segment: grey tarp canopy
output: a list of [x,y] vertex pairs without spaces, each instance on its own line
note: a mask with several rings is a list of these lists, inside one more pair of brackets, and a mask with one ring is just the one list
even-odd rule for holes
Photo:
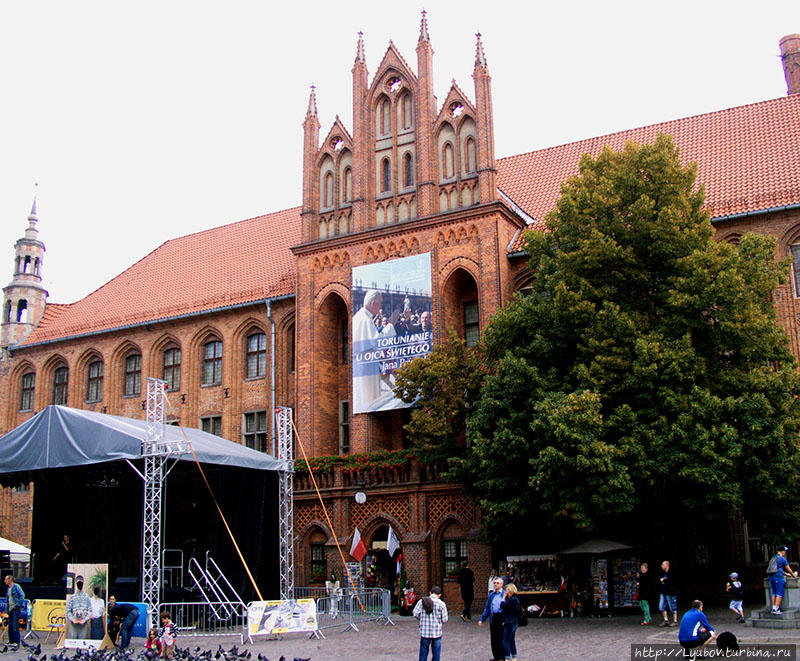
[[598,555],[603,555],[607,553],[632,549],[634,547],[605,539],[596,538],[583,543],[560,552],[563,555],[583,554]]
[[[127,459],[132,460],[141,458],[141,443],[146,435],[146,421],[60,406],[51,405],[0,438],[0,474],[22,472],[87,465]],[[200,463],[265,470],[281,470],[283,463],[273,457],[197,429],[185,428],[185,432]],[[183,440],[184,436],[179,426],[165,425],[163,438],[167,441]],[[180,456],[183,461],[195,461],[191,453]]]

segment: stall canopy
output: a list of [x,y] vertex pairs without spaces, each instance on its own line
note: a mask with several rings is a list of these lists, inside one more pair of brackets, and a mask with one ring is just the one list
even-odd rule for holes
[[597,538],[559,552],[563,555],[585,554],[592,555],[602,555],[612,552],[632,549],[633,547],[628,545],[604,539]]
[[[141,458],[141,443],[146,435],[146,421],[60,406],[51,405],[0,438],[0,474],[14,473],[80,466],[127,459],[132,460]],[[165,425],[163,438],[167,441],[184,440],[184,432],[191,443],[198,460],[202,463],[261,470],[280,470],[284,464],[273,457],[197,429],[186,428],[182,431],[178,426]],[[195,461],[191,453],[180,456],[183,461]]]
[[0,537],[0,551],[9,551],[10,555],[10,560],[13,562],[23,562],[21,563],[29,562],[31,553],[30,549],[22,545],[7,539]]

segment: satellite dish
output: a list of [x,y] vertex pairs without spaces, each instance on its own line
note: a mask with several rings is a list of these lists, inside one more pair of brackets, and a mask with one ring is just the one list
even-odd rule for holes
[[364,504],[365,503],[367,499],[366,494],[362,491],[357,491],[354,496],[356,503],[360,504]]

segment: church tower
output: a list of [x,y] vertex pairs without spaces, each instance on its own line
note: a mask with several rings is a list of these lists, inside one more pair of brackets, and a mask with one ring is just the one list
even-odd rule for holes
[[48,293],[42,285],[42,270],[45,247],[38,237],[38,228],[37,202],[35,196],[28,219],[28,226],[23,237],[16,241],[12,280],[3,290],[3,314],[0,326],[0,346],[7,347],[23,340],[36,327],[44,312]]

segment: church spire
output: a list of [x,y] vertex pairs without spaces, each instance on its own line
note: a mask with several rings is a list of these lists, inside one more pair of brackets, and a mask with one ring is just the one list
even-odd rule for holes
[[476,47],[476,51],[475,68],[481,68],[485,70],[488,70],[486,59],[483,46],[481,39],[482,35],[479,31],[476,35],[477,40]]
[[316,91],[316,87],[312,84],[310,87],[310,92],[307,113],[305,118],[317,117],[318,113],[317,112]]
[[427,12],[423,9],[421,13],[421,18],[420,33],[418,41],[421,42],[430,42],[427,21]]
[[358,32],[357,50],[355,62],[365,64],[365,53],[363,35],[363,31]]

